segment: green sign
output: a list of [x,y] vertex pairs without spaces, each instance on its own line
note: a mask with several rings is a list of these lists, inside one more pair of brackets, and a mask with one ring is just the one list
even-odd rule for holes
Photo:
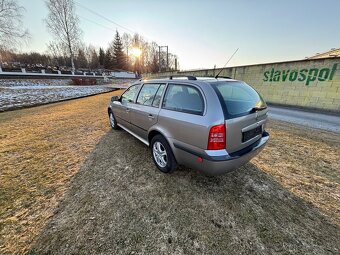
[[305,85],[309,85],[312,82],[317,81],[315,80],[322,81],[331,81],[337,69],[337,64],[334,64],[332,68],[323,68],[321,69],[315,68],[296,70],[276,70],[273,68],[269,71],[265,71],[264,73],[264,77],[263,81],[266,82],[279,82],[292,81],[290,82],[296,81],[305,82]]

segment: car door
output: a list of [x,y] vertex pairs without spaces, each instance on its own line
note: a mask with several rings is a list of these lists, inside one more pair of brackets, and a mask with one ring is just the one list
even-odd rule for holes
[[140,84],[135,84],[137,85],[133,85],[126,90],[122,95],[119,101],[115,101],[114,104],[114,113],[118,123],[119,124],[129,129],[131,129],[131,118],[130,114],[131,106],[133,106],[137,95],[140,88]]
[[153,125],[157,123],[158,114],[160,109],[159,109],[161,98],[166,84],[158,84],[154,83],[150,84],[147,83],[141,88],[135,104],[131,108],[131,118],[132,128],[135,133],[147,141],[148,131]]
[[158,120],[159,125],[166,128],[167,135],[175,142],[179,145],[186,147],[191,147],[203,148],[202,144],[206,145],[207,143],[202,135],[207,131],[206,123],[206,119],[202,117],[205,111],[205,104],[203,95],[199,87],[193,85],[176,83],[168,83],[168,85],[164,97],[161,109],[159,113]]

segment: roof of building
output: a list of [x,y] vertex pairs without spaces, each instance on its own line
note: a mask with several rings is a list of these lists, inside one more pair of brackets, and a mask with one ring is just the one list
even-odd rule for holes
[[306,59],[318,59],[323,58],[336,57],[340,57],[340,48],[332,48],[331,50],[326,52],[320,53],[315,53],[317,54],[311,57],[306,57]]

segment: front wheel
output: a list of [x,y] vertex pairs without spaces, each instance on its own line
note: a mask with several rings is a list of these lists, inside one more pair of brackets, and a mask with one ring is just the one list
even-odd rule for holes
[[176,169],[177,165],[177,163],[170,147],[168,143],[164,137],[160,135],[157,135],[151,139],[151,148],[152,158],[155,164],[160,171],[164,173],[168,173],[172,172]]
[[109,119],[110,125],[112,129],[117,130],[119,129],[119,125],[118,127],[116,119],[114,115],[110,110],[109,115]]

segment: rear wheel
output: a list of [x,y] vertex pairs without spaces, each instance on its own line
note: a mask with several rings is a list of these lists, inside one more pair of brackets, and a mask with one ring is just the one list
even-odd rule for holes
[[155,164],[160,171],[164,173],[168,173],[172,172],[176,169],[177,165],[177,163],[170,147],[168,143],[164,137],[160,135],[157,135],[152,138],[151,143],[151,151],[153,160]]
[[117,130],[119,129],[119,125],[118,127],[116,119],[114,115],[110,110],[109,115],[109,119],[110,125],[112,129]]

